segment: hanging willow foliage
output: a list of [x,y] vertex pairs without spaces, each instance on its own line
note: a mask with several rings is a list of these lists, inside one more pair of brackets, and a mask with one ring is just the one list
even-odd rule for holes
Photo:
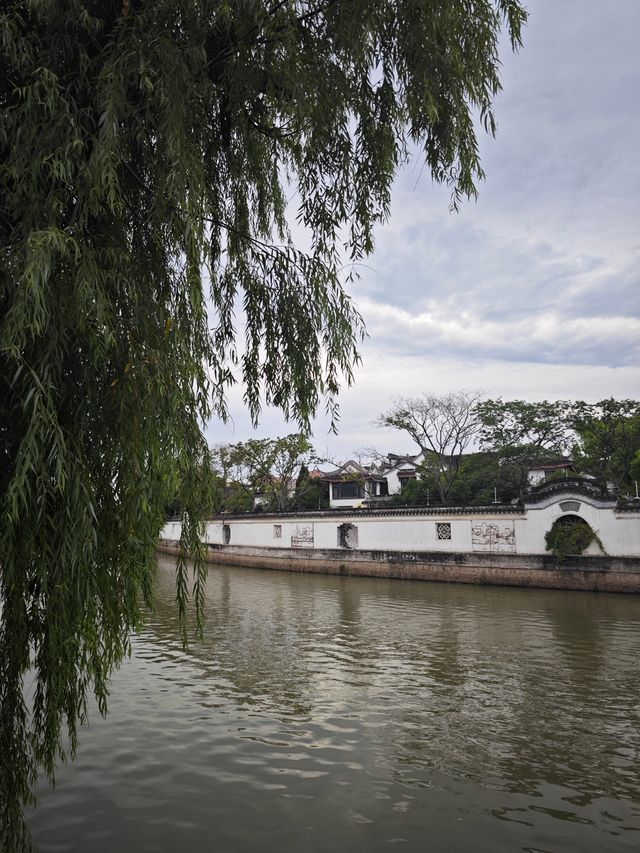
[[[499,88],[497,42],[504,23],[515,48],[525,13],[515,0],[69,0],[6,0],[0,12],[0,439],[0,826],[5,850],[29,848],[21,808],[30,802],[39,767],[52,777],[57,760],[74,751],[90,691],[105,710],[110,672],[123,656],[150,596],[156,540],[167,499],[178,497],[184,513],[183,552],[196,554],[195,580],[179,559],[177,591],[181,611],[191,594],[201,607],[204,571],[198,552],[199,521],[207,505],[208,451],[200,428],[212,415],[225,416],[224,390],[234,378],[243,382],[248,410],[257,419],[262,398],[305,427],[321,400],[333,409],[339,382],[350,382],[362,322],[340,285],[341,255],[355,262],[373,249],[372,227],[387,216],[392,178],[410,142],[420,144],[434,180],[450,183],[454,207],[482,178],[473,116],[494,133],[492,102]],[[297,191],[300,222],[312,236],[306,253],[294,246],[286,223],[287,192]],[[35,681],[28,708],[23,681],[30,670]],[[246,319],[242,333],[233,314],[239,307]]]

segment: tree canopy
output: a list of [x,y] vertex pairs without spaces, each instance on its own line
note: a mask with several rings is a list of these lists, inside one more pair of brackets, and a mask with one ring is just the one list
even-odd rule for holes
[[502,464],[520,471],[521,489],[526,486],[528,467],[537,462],[545,462],[570,451],[577,470],[620,492],[631,491],[633,458],[640,448],[640,402],[633,400],[608,398],[595,403],[580,401],[549,401],[527,402],[520,400],[505,401],[498,399],[481,401],[477,409],[481,424],[480,443],[483,448],[498,454]]
[[476,409],[480,425],[479,433],[480,445],[483,449],[496,454],[509,479],[516,487],[516,493],[520,494],[527,488],[529,467],[536,463],[541,463],[562,455],[569,446],[572,439],[570,419],[571,404],[565,401],[542,401],[504,400],[499,398],[481,401]]
[[617,400],[610,398],[594,404],[576,402],[571,408],[569,420],[576,437],[573,447],[574,456],[578,465],[587,470],[602,482],[610,484],[618,490],[631,490],[633,480],[637,480],[640,470],[635,462],[640,454],[640,402],[635,400]]
[[[437,501],[444,504],[480,504],[492,502],[494,491],[501,502],[521,497],[530,488],[529,471],[537,465],[572,462],[578,474],[592,478],[623,496],[636,490],[633,481],[640,479],[640,405],[639,401],[607,399],[594,403],[579,401],[542,401],[504,400],[500,398],[480,400],[478,394],[467,395],[468,406],[451,407],[448,396],[423,395],[419,398],[396,401],[392,409],[378,420],[381,425],[395,427],[407,433],[424,454],[417,481],[393,499],[396,504],[414,504]],[[459,431],[464,440],[454,443]],[[562,455],[570,452],[573,458],[569,460]],[[473,444],[479,445],[479,452],[473,452]]]
[[[155,542],[166,503],[177,498],[183,513],[183,553],[178,563],[178,602],[182,612],[190,592],[201,607],[204,573],[197,522],[209,500],[203,474],[209,467],[201,425],[214,414],[225,416],[225,390],[232,381],[243,382],[246,402],[255,420],[263,398],[305,427],[321,400],[333,411],[340,382],[350,382],[362,322],[342,287],[342,248],[353,263],[372,250],[374,225],[388,216],[391,181],[411,145],[420,147],[432,178],[450,185],[453,205],[475,192],[480,170],[475,120],[494,133],[493,99],[500,88],[498,46],[502,27],[517,47],[525,13],[517,0],[393,0],[13,0],[0,10],[1,73],[0,78],[0,582],[0,831],[5,849],[26,849],[29,843],[22,815],[40,766],[51,776],[68,729],[72,755],[91,689],[105,711],[109,672],[127,651],[129,633],[141,623],[141,601],[150,602]],[[294,245],[287,222],[287,199],[293,193],[299,221],[310,235],[308,251]],[[25,704],[22,679],[33,667],[35,682],[32,714]],[[184,557],[193,553],[197,572],[191,589]]]
[[458,473],[460,458],[473,441],[479,431],[479,423],[476,411],[481,394],[474,391],[460,391],[442,395],[427,393],[419,397],[397,399],[390,410],[380,416],[377,425],[397,429],[408,434],[422,452],[421,468],[435,487],[443,504],[448,503],[451,490]]
[[251,511],[258,507],[274,510],[286,510],[291,506],[293,495],[300,491],[297,482],[301,471],[313,457],[313,448],[309,440],[303,434],[292,434],[283,437],[258,439],[250,439],[230,445],[224,445],[213,451],[218,463],[217,467],[226,491],[224,506],[227,511]]
[[569,402],[563,401],[544,401],[529,402],[521,400],[504,401],[498,398],[481,401],[478,406],[477,411],[481,426],[480,433],[481,442],[486,448],[494,450],[499,449],[504,453],[513,452],[518,455],[520,448],[527,448],[531,462],[535,461],[536,453],[560,453],[567,447],[569,426],[568,419]]

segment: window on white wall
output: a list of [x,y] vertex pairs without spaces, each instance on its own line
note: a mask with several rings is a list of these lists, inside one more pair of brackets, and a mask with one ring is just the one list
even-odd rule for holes
[[222,529],[222,538],[225,545],[230,543],[231,535],[231,529],[229,524],[223,524]]
[[273,538],[279,539],[282,538],[282,525],[278,524],[274,524],[273,527]]
[[452,540],[451,529],[451,523],[436,523],[436,535],[438,540]]
[[338,535],[337,540],[340,547],[351,549],[357,548],[358,544],[358,530],[356,525],[346,523],[339,526],[337,530]]

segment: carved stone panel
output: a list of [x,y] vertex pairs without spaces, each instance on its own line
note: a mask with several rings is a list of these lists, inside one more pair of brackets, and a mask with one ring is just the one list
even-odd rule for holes
[[471,521],[472,547],[474,552],[507,552],[516,553],[515,526],[513,521],[482,522]]
[[291,547],[313,547],[314,543],[314,526],[312,522],[311,524],[301,524],[295,525],[291,538]]

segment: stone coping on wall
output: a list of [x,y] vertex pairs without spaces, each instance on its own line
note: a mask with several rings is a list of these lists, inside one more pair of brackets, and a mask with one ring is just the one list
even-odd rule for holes
[[623,499],[619,500],[615,507],[616,514],[628,514],[640,516],[640,499],[634,498],[630,498],[628,499]]
[[536,497],[536,499],[530,501],[527,496],[524,500],[524,505],[525,511],[537,511],[542,510],[554,505],[561,505],[566,501],[575,501],[581,504],[585,504],[597,509],[612,510],[617,511],[618,504],[615,499],[605,499],[583,492],[576,490],[568,490],[560,493],[550,494]]
[[604,484],[582,477],[575,476],[571,477],[563,477],[559,479],[543,482],[531,488],[526,497],[527,500],[534,500],[538,497],[542,497],[552,494],[560,494],[569,491],[580,491],[584,494],[605,500],[611,498],[615,499]]
[[574,476],[546,482],[532,488],[523,498],[524,506],[532,506],[538,504],[548,505],[565,496],[575,496],[590,503],[594,506],[605,508],[614,508],[619,512],[636,512],[640,510],[640,500],[629,497],[621,496],[611,491],[602,483],[584,478]]
[[[208,517],[207,522],[248,521],[255,521],[277,519],[311,519],[322,518],[329,519],[353,517],[362,518],[417,516],[502,515],[524,515],[526,511],[521,504],[502,504],[485,506],[415,507],[387,508],[352,508],[305,511],[259,512],[236,514],[224,514]],[[180,521],[179,517],[167,519],[167,522]]]

